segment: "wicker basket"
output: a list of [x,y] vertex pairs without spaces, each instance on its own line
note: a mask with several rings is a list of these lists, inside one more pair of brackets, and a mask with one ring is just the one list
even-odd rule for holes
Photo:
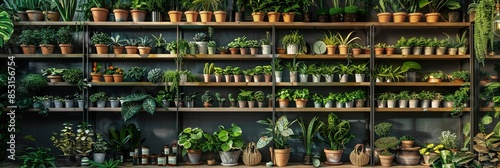
[[[369,162],[370,157],[368,152],[365,149],[364,145],[362,144],[357,144],[354,149],[350,154],[350,161],[353,165],[358,166],[364,166],[368,164]],[[359,149],[360,148],[362,149]]]
[[257,165],[261,162],[262,158],[262,156],[258,149],[257,150],[255,142],[252,142],[248,143],[246,148],[243,152],[243,157],[242,155],[243,163],[248,166],[253,166]]

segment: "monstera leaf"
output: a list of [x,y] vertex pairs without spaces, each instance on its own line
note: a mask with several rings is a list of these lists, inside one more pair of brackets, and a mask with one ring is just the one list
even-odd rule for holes
[[156,102],[155,102],[153,97],[149,95],[145,94],[133,94],[123,98],[123,105],[121,109],[121,114],[124,121],[126,121],[131,118],[136,114],[142,109],[144,109],[144,110],[152,115],[154,114],[156,107]]
[[0,11],[0,46],[4,46],[2,45],[9,40],[14,30],[14,26],[11,19],[10,19],[8,14],[6,11],[2,11],[1,13]]

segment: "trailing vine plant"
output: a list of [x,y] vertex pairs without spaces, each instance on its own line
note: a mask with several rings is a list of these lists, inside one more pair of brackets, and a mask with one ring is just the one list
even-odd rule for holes
[[484,66],[484,59],[488,53],[488,49],[487,44],[489,42],[492,49],[493,45],[493,41],[494,35],[491,30],[491,21],[493,17],[495,4],[494,0],[483,0],[478,3],[475,17],[474,32],[474,46],[476,58],[478,62]]

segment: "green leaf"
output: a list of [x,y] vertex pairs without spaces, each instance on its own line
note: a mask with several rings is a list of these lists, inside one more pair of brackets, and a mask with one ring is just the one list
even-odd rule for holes
[[150,96],[146,94],[132,94],[123,98],[123,103],[135,101],[141,101],[147,98],[148,97]]
[[122,107],[121,110],[121,114],[124,121],[126,121],[131,118],[137,113],[139,112],[139,111],[142,107],[139,103],[135,102],[124,102]]
[[447,5],[446,3],[447,8],[452,9],[452,10],[459,9],[461,7],[459,2],[454,0],[448,0]]
[[229,140],[229,132],[225,130],[221,130],[218,134],[217,137],[218,135],[219,140],[222,140],[220,141],[225,142]]
[[230,136],[236,137],[241,135],[242,133],[242,129],[238,126],[233,126],[231,132],[232,130],[232,135]]
[[500,135],[500,122],[498,122],[493,130],[495,136],[496,135]]
[[431,3],[430,1],[426,0],[419,0],[419,8],[422,8],[426,6]]
[[153,98],[148,97],[148,98],[145,99],[142,105],[142,108],[144,108],[146,112],[150,113],[152,115],[154,114],[156,107],[156,103]]
[[470,132],[470,125],[471,127],[470,122],[468,122],[463,126],[463,130],[462,130],[464,135],[468,136]]
[[270,137],[264,136],[262,137],[258,140],[257,145],[256,145],[258,149],[260,149],[264,147],[268,144],[273,140],[273,137]]
[[488,114],[484,115],[481,119],[481,123],[484,125],[487,125],[491,123],[492,121],[492,117]]
[[0,46],[3,46],[4,43],[10,39],[12,34],[14,30],[14,26],[10,18],[9,19],[9,15],[6,11],[2,11],[1,13],[0,11],[0,36],[1,40],[0,41]]

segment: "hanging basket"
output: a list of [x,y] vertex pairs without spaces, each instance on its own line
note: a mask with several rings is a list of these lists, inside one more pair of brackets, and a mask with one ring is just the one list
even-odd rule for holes
[[243,152],[243,157],[242,155],[243,163],[247,166],[253,166],[257,165],[261,162],[262,158],[262,156],[258,149],[257,148],[255,142],[252,142],[248,143],[246,148]]
[[[362,144],[357,144],[354,149],[350,154],[350,157],[349,157],[352,164],[356,166],[364,166],[368,164],[369,162],[370,157],[368,152],[365,149],[364,145]],[[360,148],[362,149],[359,149]]]

